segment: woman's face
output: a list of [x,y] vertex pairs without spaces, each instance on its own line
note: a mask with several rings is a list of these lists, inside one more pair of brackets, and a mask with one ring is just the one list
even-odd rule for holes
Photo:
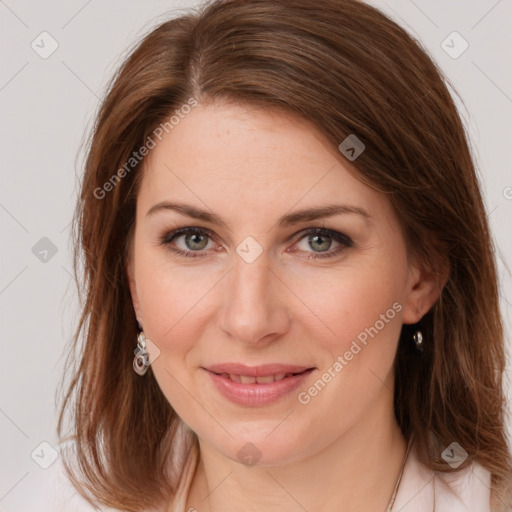
[[[234,460],[271,465],[295,461],[318,452],[363,422],[377,428],[380,422],[392,418],[393,361],[402,323],[414,323],[428,310],[436,297],[435,286],[409,261],[399,223],[386,197],[361,183],[347,170],[349,162],[326,142],[313,126],[293,116],[248,109],[218,102],[211,107],[197,106],[168,133],[148,155],[138,198],[134,242],[128,265],[131,292],[137,317],[148,339],[161,351],[151,366],[164,395],[185,423],[212,448]],[[329,206],[335,214],[315,216],[312,211]],[[174,231],[189,228],[188,234]]]

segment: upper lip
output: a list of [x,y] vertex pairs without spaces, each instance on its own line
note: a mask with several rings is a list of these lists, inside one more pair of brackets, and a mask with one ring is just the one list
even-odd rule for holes
[[230,374],[257,377],[261,377],[283,373],[299,373],[312,368],[313,367],[279,364],[268,364],[256,366],[249,366],[237,363],[223,363],[208,366],[203,368],[214,373],[221,374],[225,373]]

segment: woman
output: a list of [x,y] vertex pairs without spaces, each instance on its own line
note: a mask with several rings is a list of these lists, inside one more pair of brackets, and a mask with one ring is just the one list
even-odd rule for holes
[[84,255],[84,305],[73,352],[79,358],[60,413],[59,434],[63,438],[63,416],[72,408],[74,430],[64,462],[77,490],[91,502],[121,510],[218,511],[243,510],[502,511],[511,509],[511,458],[504,427],[505,400],[502,385],[505,358],[492,245],[475,171],[459,116],[437,67],[406,32],[374,8],[355,0],[251,0],[212,1],[197,12],[163,23],[140,43],[116,76],[99,113],[91,143],[76,216],[77,264]]

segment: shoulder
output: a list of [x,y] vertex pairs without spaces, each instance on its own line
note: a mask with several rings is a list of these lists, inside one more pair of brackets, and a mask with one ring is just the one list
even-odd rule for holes
[[434,510],[456,512],[490,512],[490,473],[482,466],[475,463],[459,471],[448,473],[434,471],[419,462],[414,449],[412,449],[406,464],[393,509],[402,512],[430,512]]
[[70,442],[64,442],[55,447],[57,453],[56,460],[47,468],[43,469],[36,466],[2,502],[2,512],[61,512],[73,510],[75,512],[109,512],[114,510],[107,508],[95,508],[80,495],[73,486],[67,476],[61,457],[62,451]]

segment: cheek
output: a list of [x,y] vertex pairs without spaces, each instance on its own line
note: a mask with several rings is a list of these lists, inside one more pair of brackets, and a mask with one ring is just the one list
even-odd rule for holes
[[[306,286],[306,281],[301,285],[303,294],[307,293],[308,305],[318,318],[311,320],[310,325],[317,325],[316,330],[312,333],[317,341],[317,349],[323,349],[320,372],[317,380],[309,388],[301,390],[300,402],[307,409],[318,411],[329,410],[337,425],[332,429],[347,428],[363,415],[365,411],[387,384],[386,379],[391,372],[402,325],[403,295],[406,275],[406,259],[402,253],[397,253],[387,258],[375,258],[372,264],[355,265],[316,281],[316,287]],[[318,427],[323,429],[320,418]]]
[[167,252],[165,248],[149,246],[140,250],[136,268],[138,283],[139,300],[143,313],[145,328],[155,339],[166,345],[171,342],[187,339],[183,331],[191,323],[191,319],[199,313],[203,307],[202,300],[214,284],[214,277],[211,272],[201,271],[199,266],[188,266],[183,263],[176,263]]
[[[318,378],[307,388],[301,389],[299,400],[306,410],[324,411],[328,409],[338,426],[333,428],[333,435],[340,427],[347,428],[361,416],[388,383],[384,384],[392,368],[402,324],[403,297],[406,263],[402,254],[398,253],[389,258],[374,258],[371,265],[367,261],[348,266],[337,272],[328,272],[316,278],[312,287],[310,279],[298,279],[294,291],[305,300],[309,308],[306,328],[314,344],[310,349],[318,358],[319,367]],[[322,428],[323,415],[318,413],[318,428]]]
[[344,351],[358,335],[364,340],[364,333],[375,325],[380,334],[379,338],[389,338],[395,340],[401,328],[401,314],[403,298],[402,269],[389,261],[370,264],[367,262],[321,273],[316,271],[315,275],[296,277],[293,282],[294,293],[308,308],[295,301],[304,310],[298,313],[299,322],[307,322],[308,329],[320,339],[326,340],[321,344],[328,348],[331,353]]
[[203,323],[202,317],[204,313],[205,293],[211,287],[205,279],[193,276],[183,266],[179,268],[163,258],[157,258],[150,254],[145,258],[141,257],[138,278],[139,301],[143,312],[145,335],[160,349],[160,354],[151,367],[159,386],[169,403],[178,411],[183,419],[188,419],[191,409],[191,399],[186,390],[193,390],[189,376],[192,369],[193,354],[198,350],[197,343],[200,327]]

